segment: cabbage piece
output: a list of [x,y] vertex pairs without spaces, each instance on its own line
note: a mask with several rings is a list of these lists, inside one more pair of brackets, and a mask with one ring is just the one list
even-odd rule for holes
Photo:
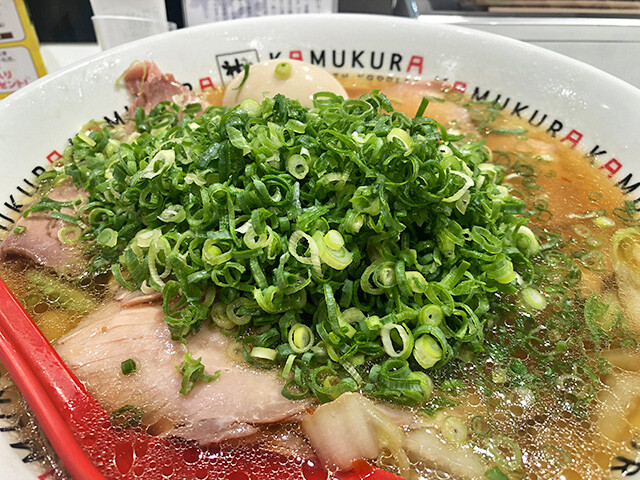
[[628,323],[629,327],[640,332],[640,296],[637,294],[640,289],[640,229],[636,228],[624,228],[616,232],[612,239],[612,249],[611,253],[613,262],[613,268],[616,275],[616,281],[618,285],[618,297]]
[[432,466],[441,471],[445,471],[456,478],[470,479],[475,478],[484,478],[484,473],[488,468],[480,456],[471,450],[462,448],[459,444],[446,445],[434,432],[426,429],[411,430],[407,435],[406,450],[410,459],[416,462],[420,461]]
[[349,469],[354,461],[361,459],[375,460],[383,453],[390,454],[403,478],[415,478],[415,472],[410,463],[420,462],[452,475],[456,478],[483,478],[487,466],[480,456],[469,449],[456,444],[450,446],[446,444],[433,432],[421,425],[407,433],[392,420],[390,416],[403,423],[411,423],[406,415],[393,414],[384,404],[380,407],[360,394],[351,392],[342,394],[338,399],[321,406],[312,414],[304,417],[302,421],[302,429],[320,459],[330,468]]
[[403,449],[405,438],[404,432],[371,401],[357,393],[344,393],[338,399],[318,407],[313,414],[305,416],[302,422],[302,429],[319,457],[327,466],[342,469],[348,469],[356,459],[376,459],[385,449],[395,458],[397,466],[405,477],[409,473],[409,463]]
[[597,419],[598,431],[607,438],[619,442],[629,440],[631,426],[630,419],[640,398],[640,376],[638,372],[618,371],[606,377],[604,381],[608,388],[600,390],[597,411]]
[[612,254],[614,266],[627,270],[629,273],[634,275],[634,280],[637,285],[640,285],[640,229],[636,228],[625,228],[617,231],[612,239]]

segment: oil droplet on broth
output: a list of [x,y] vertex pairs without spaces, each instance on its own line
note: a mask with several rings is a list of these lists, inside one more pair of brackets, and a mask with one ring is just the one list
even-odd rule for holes
[[327,470],[318,459],[314,458],[305,461],[302,465],[302,473],[305,480],[326,480],[328,476],[328,472]]
[[192,446],[187,448],[183,451],[182,456],[184,460],[188,464],[197,464],[201,457],[199,447]]

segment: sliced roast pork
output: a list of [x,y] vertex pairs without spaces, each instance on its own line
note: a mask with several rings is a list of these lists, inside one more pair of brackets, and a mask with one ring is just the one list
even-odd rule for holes
[[[85,262],[80,248],[72,244],[66,244],[60,241],[59,236],[60,229],[71,224],[62,220],[51,218],[49,212],[32,213],[16,222],[16,227],[25,227],[22,233],[11,232],[0,245],[0,260],[9,257],[19,257],[24,258],[36,264],[51,268],[61,274],[78,275],[83,269]],[[58,201],[70,201],[80,197],[86,197],[87,193],[76,188],[72,182],[67,182],[50,191],[47,195],[52,199]],[[72,208],[62,208],[62,213],[72,213]]]
[[[280,395],[283,384],[275,371],[257,370],[233,360],[228,353],[232,340],[217,331],[205,328],[191,338],[186,346],[172,340],[163,319],[162,307],[156,304],[133,304],[130,308],[116,301],[85,318],[74,330],[59,340],[56,346],[57,351],[93,395],[108,409],[112,410],[127,404],[143,407],[145,414],[143,421],[147,424],[170,425],[162,434],[194,439],[202,443],[207,443],[247,436],[257,431],[256,425],[287,420],[303,412],[309,404],[305,401],[291,401]],[[198,382],[187,396],[179,393],[182,377],[177,369],[187,349],[194,359],[201,357],[206,373],[213,374],[220,369],[220,376],[210,383]],[[137,371],[129,375],[122,375],[120,363],[130,358],[136,362]]]
[[154,62],[148,61],[134,63],[124,74],[124,80],[130,94],[135,98],[130,108],[131,115],[139,107],[143,107],[147,113],[155,106],[162,101],[171,101],[181,105],[185,105],[193,103],[201,103],[203,110],[209,106],[209,104],[175,79],[173,75],[163,73]]

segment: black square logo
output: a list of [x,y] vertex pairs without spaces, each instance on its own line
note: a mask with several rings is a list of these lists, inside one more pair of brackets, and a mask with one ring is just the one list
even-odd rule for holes
[[244,71],[244,65],[252,65],[259,62],[259,56],[257,50],[253,49],[245,50],[216,55],[216,60],[222,82],[225,87],[236,76]]

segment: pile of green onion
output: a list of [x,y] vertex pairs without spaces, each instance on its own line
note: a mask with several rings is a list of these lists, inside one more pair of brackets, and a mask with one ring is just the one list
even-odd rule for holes
[[[502,185],[502,171],[491,163],[491,153],[482,141],[466,142],[423,114],[428,103],[425,98],[414,119],[395,110],[385,96],[375,91],[352,100],[325,93],[316,94],[312,110],[280,95],[261,101],[247,100],[233,109],[213,107],[199,113],[199,105],[179,106],[164,101],[147,114],[140,108],[135,113],[136,133],[127,137],[122,128],[108,125],[82,131],[65,153],[65,162],[47,177],[58,183],[69,177],[91,196],[68,221],[82,229],[79,241],[91,254],[91,272],[111,271],[119,283],[129,289],[162,291],[165,319],[173,338],[185,343],[207,323],[236,338],[245,360],[260,368],[279,368],[286,383],[282,394],[293,399],[311,396],[327,402],[344,392],[359,390],[396,403],[418,405],[430,396],[431,380],[425,372],[440,367],[462,353],[483,350],[484,318],[497,294],[514,294],[534,276],[530,257],[538,252],[538,242],[523,218],[524,204]],[[31,210],[60,210],[65,204],[45,198]]]

